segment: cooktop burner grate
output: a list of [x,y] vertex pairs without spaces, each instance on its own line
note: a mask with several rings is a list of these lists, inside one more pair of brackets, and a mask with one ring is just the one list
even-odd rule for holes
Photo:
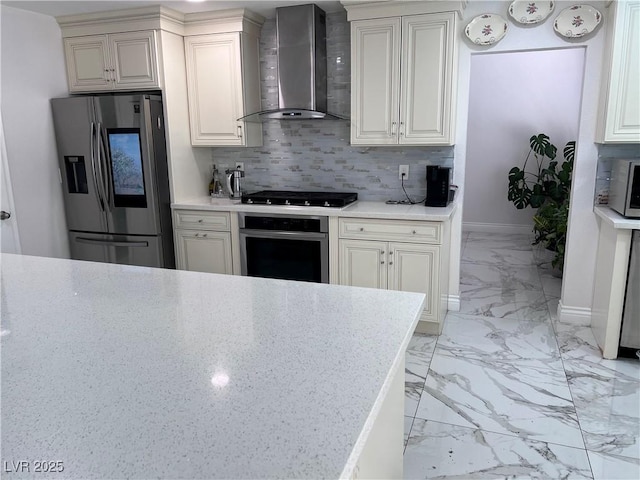
[[294,191],[272,190],[265,190],[257,192],[242,195],[241,203],[250,204],[283,205],[302,206],[343,207],[357,200],[357,193],[345,192],[316,192]]

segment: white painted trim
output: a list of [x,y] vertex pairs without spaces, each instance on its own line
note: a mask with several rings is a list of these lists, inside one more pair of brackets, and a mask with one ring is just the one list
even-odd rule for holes
[[457,12],[461,19],[468,0],[452,0],[424,1],[410,0],[406,1],[396,0],[372,0],[368,2],[364,2],[361,0],[342,0],[341,3],[347,12],[347,20],[349,21],[411,15],[450,12]]
[[166,30],[180,35],[184,35],[184,14],[163,6],[156,6],[127,9],[103,12],[60,16],[55,18],[60,26],[63,38],[78,36],[118,33],[133,31],[160,29]]
[[503,224],[498,224],[467,222],[463,222],[462,227],[463,232],[480,232],[493,233],[516,234],[531,234],[533,230],[533,225]]
[[453,311],[457,312],[460,311],[460,296],[458,295],[450,295],[452,294],[448,295],[448,311]]
[[564,323],[582,326],[591,326],[591,321],[592,312],[591,308],[579,307],[572,307],[563,305],[562,300],[560,300],[558,306],[558,320],[560,323]]
[[11,227],[9,227],[9,223],[7,223],[6,228],[11,228],[14,246],[13,244],[14,251],[10,253],[21,254],[22,252],[19,231],[12,187],[7,149],[6,147],[4,131],[2,119],[2,115],[0,113],[0,138],[1,174],[3,177],[2,188],[7,188],[3,195],[6,197],[7,205],[1,205],[14,215],[4,222],[11,222]]

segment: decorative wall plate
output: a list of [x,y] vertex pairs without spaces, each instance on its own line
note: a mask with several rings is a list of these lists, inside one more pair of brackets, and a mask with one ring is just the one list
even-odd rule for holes
[[554,21],[554,30],[566,38],[578,38],[592,32],[598,26],[602,19],[602,16],[598,10],[589,5],[574,5],[561,11]]
[[506,35],[507,29],[507,24],[504,18],[496,14],[482,14],[472,19],[465,28],[465,34],[474,44],[481,45],[491,45],[498,42]]
[[515,22],[522,24],[535,24],[543,22],[550,14],[554,9],[555,5],[553,1],[548,0],[544,1],[518,0],[514,0],[510,5],[508,9],[509,14]]

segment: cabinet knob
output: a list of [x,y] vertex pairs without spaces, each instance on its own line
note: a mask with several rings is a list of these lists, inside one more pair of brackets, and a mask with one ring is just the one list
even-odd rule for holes
[[359,231],[360,230],[362,233],[364,231],[364,227],[360,227]]
[[383,264],[385,263],[383,259],[380,263]]
[[199,233],[197,233],[196,232],[195,237],[199,237]]
[[412,234],[416,234],[417,233],[415,229],[414,231],[413,229]]
[[393,255],[393,251],[391,251],[390,250],[389,255]]
[[203,219],[199,219],[198,222],[198,223],[202,223],[203,221]]
[[393,265],[393,262],[391,261],[390,260],[389,265]]
[[204,235],[203,233],[203,237],[207,237],[207,236],[206,232]]

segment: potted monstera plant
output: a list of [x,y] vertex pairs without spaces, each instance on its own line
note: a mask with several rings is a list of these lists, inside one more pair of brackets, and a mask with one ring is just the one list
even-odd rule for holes
[[530,149],[524,161],[522,168],[515,166],[509,172],[508,198],[518,210],[529,207],[537,209],[536,213],[533,218],[533,229],[535,236],[534,245],[541,244],[546,248],[554,253],[552,266],[561,272],[563,267],[566,238],[571,183],[575,152],[575,141],[568,142],[563,149],[563,159],[561,163],[557,160],[557,147],[551,143],[547,135],[540,133],[529,138]]

